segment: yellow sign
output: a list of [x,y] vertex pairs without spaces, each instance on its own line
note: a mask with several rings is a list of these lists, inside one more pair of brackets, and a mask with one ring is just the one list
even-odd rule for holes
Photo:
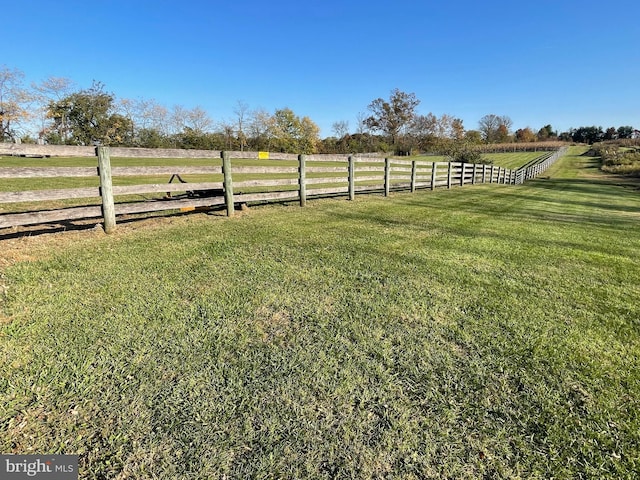
[[264,152],[260,151],[259,153],[258,151],[258,159],[269,159],[269,152]]

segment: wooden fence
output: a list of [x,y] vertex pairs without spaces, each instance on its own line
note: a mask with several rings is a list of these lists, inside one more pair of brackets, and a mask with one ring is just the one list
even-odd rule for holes
[[566,146],[555,151],[547,153],[537,158],[516,170],[515,175],[515,184],[521,184],[525,181],[535,178],[541,174],[561,157],[565,154],[568,149]]
[[[192,150],[15,145],[0,145],[0,155],[97,157],[97,167],[0,167],[0,179],[76,177],[99,177],[99,187],[92,187],[0,192],[0,204],[38,202],[38,209],[16,213],[0,213],[0,229],[4,228],[103,217],[105,231],[109,233],[115,228],[117,216],[168,210],[188,211],[203,208],[226,208],[227,215],[234,215],[235,204],[255,202],[295,201],[304,206],[308,198],[332,195],[344,195],[353,201],[356,193],[383,192],[386,197],[391,191],[444,188],[485,183],[517,184],[538,175],[559,157],[561,152],[545,155],[525,168],[512,170],[492,165],[417,161],[338,155],[303,155],[257,152],[227,152]],[[167,159],[211,159],[210,165],[196,166],[111,166],[111,157]],[[136,185],[113,185],[113,177],[157,177],[165,175],[181,180],[186,175],[204,176],[210,180],[191,183],[148,183]],[[99,198],[99,204],[47,209],[44,202]],[[161,193],[166,196],[149,201],[129,201],[131,195]],[[290,166],[280,166],[270,160],[281,160]],[[241,165],[239,160],[253,161],[253,165]],[[259,162],[268,158],[263,165]]]

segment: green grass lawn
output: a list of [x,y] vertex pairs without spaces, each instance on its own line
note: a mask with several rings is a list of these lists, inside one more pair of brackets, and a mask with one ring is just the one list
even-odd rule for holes
[[180,216],[120,225],[113,236],[89,231],[0,241],[0,449],[4,453],[57,453],[80,454],[80,478],[612,478],[634,479],[640,469],[640,199],[637,185],[601,175],[596,161],[574,149],[541,178],[521,186],[486,185],[450,190],[359,196],[354,200],[316,200],[303,209],[293,205],[260,206],[229,220],[221,214]]

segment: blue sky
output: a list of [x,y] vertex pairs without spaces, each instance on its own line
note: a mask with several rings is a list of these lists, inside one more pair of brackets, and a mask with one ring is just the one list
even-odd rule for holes
[[238,101],[270,111],[287,106],[300,116],[308,116],[321,127],[321,136],[330,136],[332,122],[347,121],[354,131],[357,117],[377,97],[387,98],[394,88],[415,93],[420,100],[419,113],[449,114],[463,119],[466,129],[477,129],[478,120],[486,114],[509,115],[516,129],[528,126],[537,129],[549,123],[558,131],[585,125],[640,127],[640,2],[629,0],[613,2],[542,0],[527,2],[502,1],[348,0],[194,1],[135,0],[51,1],[25,0],[5,3],[2,10],[4,43],[0,56],[0,65],[23,70],[28,81],[38,82],[50,76],[69,77],[81,88],[89,87],[95,78],[119,98],[152,98],[164,105],[202,106],[215,121],[233,120]]

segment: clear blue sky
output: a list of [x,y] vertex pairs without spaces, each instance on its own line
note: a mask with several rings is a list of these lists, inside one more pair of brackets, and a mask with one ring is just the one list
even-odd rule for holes
[[510,115],[516,129],[528,126],[537,129],[549,123],[558,131],[581,126],[640,126],[640,2],[633,0],[610,2],[562,0],[513,1],[343,0],[198,1],[130,0],[53,0],[5,1],[2,10],[3,45],[0,55],[0,65],[23,70],[28,81],[38,82],[50,76],[69,77],[82,89],[97,79],[119,98],[151,98],[166,106],[204,107],[215,121],[232,120],[237,101],[273,112],[276,108],[289,107],[299,116],[310,116],[321,128],[322,137],[331,135],[332,122],[346,120],[354,131],[357,117],[375,97],[387,98],[393,88],[415,93],[420,100],[419,113],[449,114],[463,119],[466,129],[475,129],[483,114]]

